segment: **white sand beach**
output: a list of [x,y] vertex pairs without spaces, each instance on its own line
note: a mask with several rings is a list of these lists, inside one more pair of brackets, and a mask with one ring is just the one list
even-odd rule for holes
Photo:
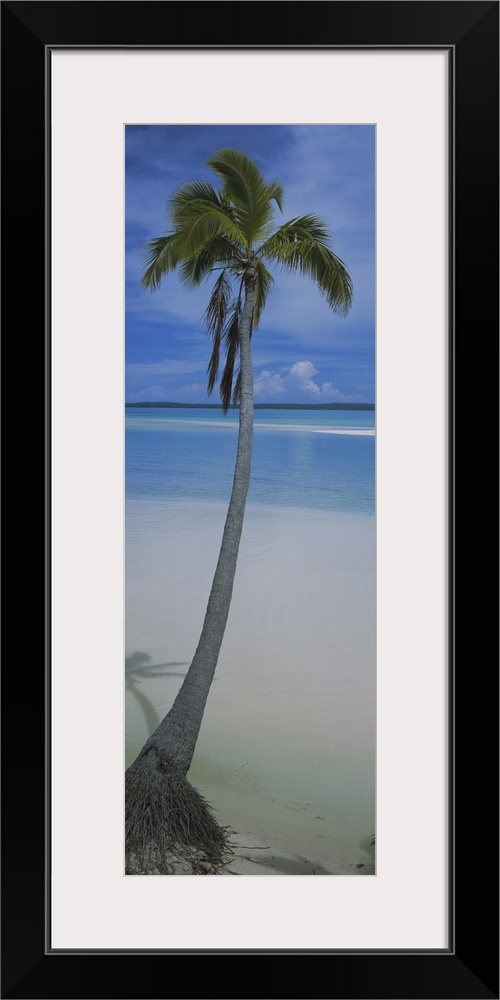
[[[230,829],[236,855],[224,875],[373,875],[375,850],[369,844],[375,828],[375,520],[364,515],[253,505],[247,511],[230,616],[189,779],[211,805],[219,822]],[[200,632],[226,512],[224,504],[130,500],[127,505],[126,642],[128,688],[126,694],[126,767],[135,758],[154,723],[168,711],[192,657]]]

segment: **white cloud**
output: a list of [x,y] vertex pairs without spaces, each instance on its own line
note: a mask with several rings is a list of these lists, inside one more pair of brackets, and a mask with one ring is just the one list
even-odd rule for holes
[[166,401],[169,399],[160,385],[154,385],[140,391],[140,392],[127,394],[127,402],[159,402]]
[[[127,392],[127,402],[208,402],[207,395],[206,385],[201,383],[193,383],[193,384],[181,387],[164,389],[160,384],[152,385],[137,392]],[[212,401],[217,403],[217,398]]]
[[321,395],[321,390],[319,386],[313,382],[312,377],[319,372],[310,361],[301,361],[295,363],[289,370],[288,380],[292,381],[296,384],[297,388],[305,392],[310,392],[313,396],[317,396]]
[[195,383],[174,389],[170,392],[169,399],[175,402],[198,402],[205,403],[209,402],[218,403],[218,396],[214,396],[214,398],[209,400],[207,394],[207,389],[206,384],[200,383]]
[[278,373],[273,374],[269,371],[263,370],[254,384],[254,389],[255,395],[267,398],[273,398],[286,392],[286,380]]
[[286,395],[290,402],[342,402],[351,401],[354,397],[343,394],[329,382],[324,382],[320,384],[314,380],[314,376],[320,374],[311,361],[305,360],[294,363],[289,369],[282,369],[278,372],[262,371],[254,383],[255,396],[257,400],[270,401]]

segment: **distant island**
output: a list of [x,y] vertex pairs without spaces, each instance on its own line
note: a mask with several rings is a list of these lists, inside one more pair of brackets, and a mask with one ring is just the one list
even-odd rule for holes
[[[283,403],[257,403],[253,405],[255,409],[270,410],[363,410],[371,411],[375,410],[375,403],[329,403],[325,404]],[[125,408],[184,408],[221,409],[220,404],[198,403],[163,402],[125,402]]]

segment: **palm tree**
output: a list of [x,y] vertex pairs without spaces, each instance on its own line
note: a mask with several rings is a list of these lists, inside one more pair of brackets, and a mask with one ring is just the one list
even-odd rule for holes
[[126,773],[126,856],[134,858],[133,871],[144,861],[156,859],[157,870],[162,871],[162,861],[174,843],[189,844],[201,850],[210,860],[221,861],[228,835],[215,821],[205,801],[185,779],[192,760],[229,613],[251,469],[253,422],[253,376],[251,352],[252,333],[257,329],[273,280],[268,264],[286,272],[299,271],[313,280],[331,308],[344,316],[351,306],[352,282],[343,262],[331,251],[329,234],[323,220],[312,213],[294,218],[275,229],[272,225],[276,205],[282,212],[283,186],[278,182],[267,183],[255,162],[240,150],[222,148],[207,162],[222,182],[218,190],[203,179],[184,184],[172,196],[169,203],[170,231],[146,244],[143,286],[155,290],[168,273],[178,268],[182,284],[195,289],[207,276],[217,275],[205,315],[206,327],[212,339],[212,353],[207,367],[209,394],[218,382],[221,352],[226,357],[219,386],[224,414],[232,403],[239,405],[239,431],[234,479],[218,560],[199,642],[194,657],[172,708],[146,742],[138,756]]

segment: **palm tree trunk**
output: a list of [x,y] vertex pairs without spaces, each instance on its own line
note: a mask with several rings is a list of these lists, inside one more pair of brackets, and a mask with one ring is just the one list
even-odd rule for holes
[[253,308],[253,290],[245,299],[239,333],[240,346],[241,393],[237,453],[233,483],[218,559],[201,634],[192,662],[172,708],[148,742],[154,742],[185,775],[191,763],[208,695],[220,652],[230,607],[251,471],[253,425],[253,379],[250,340],[251,319]]
[[126,810],[127,854],[134,854],[134,873],[138,866],[137,858],[142,854],[158,856],[173,840],[183,840],[205,848],[210,856],[219,858],[227,837],[210,815],[202,798],[188,784],[185,779],[193,757],[206,703],[221,649],[231,601],[251,470],[253,427],[253,376],[250,338],[254,299],[254,274],[246,282],[246,291],[239,332],[241,386],[237,453],[233,483],[218,559],[199,642],[188,672],[171,709],[147,741],[136,759],[126,772]]

